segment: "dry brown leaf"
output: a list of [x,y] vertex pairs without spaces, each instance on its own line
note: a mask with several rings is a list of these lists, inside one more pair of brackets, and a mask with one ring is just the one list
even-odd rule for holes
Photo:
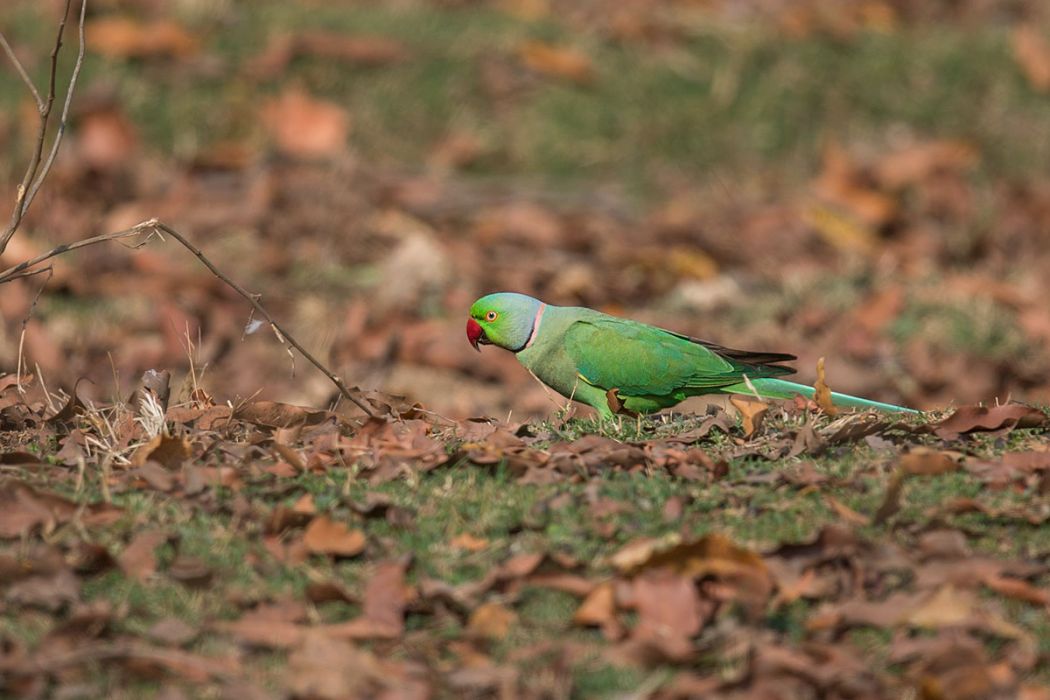
[[352,35],[341,32],[310,31],[291,35],[279,35],[274,37],[263,52],[249,61],[249,72],[258,77],[275,77],[285,71],[292,60],[299,56],[310,56],[362,66],[382,66],[408,58],[408,51],[402,43],[390,37],[366,35]]
[[692,578],[714,577],[727,587],[726,592],[740,600],[753,614],[762,608],[772,593],[773,585],[772,578],[761,556],[735,544],[724,535],[713,533],[695,540],[683,541],[680,535],[676,533],[660,539],[643,539],[627,544],[610,558],[612,565],[623,574],[636,575],[645,569],[666,567]]
[[950,585],[946,585],[937,590],[934,594],[913,609],[907,612],[903,619],[913,626],[933,629],[952,626],[958,626],[967,622],[974,614],[977,603],[976,598],[972,592],[960,590]]
[[214,623],[213,628],[222,633],[230,636],[245,645],[267,649],[287,649],[297,647],[302,643],[309,631],[308,627],[289,621],[265,619],[253,616],[247,616],[239,620]]
[[358,648],[344,640],[334,639],[317,632],[305,636],[296,650],[289,656],[287,673],[283,679],[293,697],[300,698],[315,698],[319,700],[340,700],[352,698],[377,697],[387,675],[373,653]]
[[900,507],[900,499],[905,477],[905,473],[899,469],[894,472],[889,481],[882,502],[876,512],[873,521],[874,524],[878,525],[885,522],[899,511]]
[[128,166],[137,149],[138,141],[135,128],[130,121],[121,111],[112,108],[92,111],[80,118],[76,126],[76,151],[87,167],[102,171],[113,170]]
[[831,391],[826,381],[825,374],[825,357],[820,357],[817,362],[816,371],[816,381],[814,385],[815,392],[814,399],[817,404],[827,415],[834,416],[839,413],[839,409],[834,404],[832,400]]
[[132,457],[132,465],[142,467],[149,461],[157,462],[165,468],[172,471],[176,471],[191,457],[192,451],[189,441],[185,438],[176,438],[164,435],[158,435],[135,451]]
[[899,466],[903,473],[910,475],[935,475],[958,471],[961,467],[963,455],[957,452],[934,450],[923,446],[919,446],[901,456]]
[[862,223],[852,216],[843,215],[830,208],[822,206],[814,206],[807,209],[805,218],[806,222],[816,230],[826,242],[835,248],[842,251],[866,254],[870,254],[877,248],[877,237],[875,233],[869,226]]
[[945,140],[917,144],[887,155],[876,165],[875,176],[886,188],[895,189],[920,184],[939,172],[962,172],[974,167],[978,161],[977,150],[966,142]]
[[1046,415],[1039,409],[1021,404],[1014,403],[990,407],[980,406],[963,406],[946,418],[932,425],[934,433],[939,437],[946,440],[956,439],[961,434],[1019,428],[1035,428],[1047,424]]
[[528,68],[544,75],[568,80],[580,84],[590,83],[594,77],[594,70],[590,59],[583,53],[573,48],[554,45],[539,41],[529,41],[519,46],[519,54],[523,62]]
[[299,90],[289,89],[277,98],[269,100],[262,108],[262,121],[279,150],[289,156],[308,159],[330,158],[345,151],[350,127],[350,116],[344,108],[334,103],[312,97]]
[[[871,187],[865,180],[862,170],[840,145],[832,143],[825,149],[823,170],[814,187],[817,194],[826,200],[844,208],[868,226],[877,227],[884,226],[897,216],[899,207],[896,199]],[[864,250],[874,250],[874,234],[868,229],[860,228],[853,222],[854,230],[847,236],[837,231],[832,234],[832,240],[848,241],[847,245]],[[818,209],[826,215],[835,218],[834,213],[826,209]]]
[[8,478],[0,482],[0,538],[7,539],[22,537],[39,528],[48,531],[72,518],[77,509],[76,504],[57,495],[39,491],[17,480]]
[[573,621],[576,625],[601,627],[607,639],[618,639],[622,634],[622,628],[616,613],[615,587],[611,581],[606,581],[593,588],[583,601],[574,614]]
[[506,637],[511,627],[517,620],[517,614],[498,603],[490,602],[481,605],[472,612],[468,620],[467,630],[471,635],[497,641]]
[[631,633],[634,639],[657,645],[663,654],[672,659],[685,659],[694,651],[690,639],[699,632],[703,624],[703,614],[697,590],[691,575],[665,567],[645,570],[633,579],[633,592],[632,599],[638,615],[638,621]]
[[362,639],[379,638],[390,639],[400,637],[404,628],[404,613],[410,594],[405,582],[406,562],[400,560],[383,562],[377,565],[366,585],[363,596],[362,615],[350,621],[326,626],[324,630],[328,636],[350,639]]
[[730,401],[740,414],[743,426],[744,437],[750,439],[760,430],[770,405],[762,400],[740,396],[731,396]]
[[1041,606],[1050,606],[1050,592],[1042,588],[1038,588],[1027,582],[1020,579],[1010,578],[999,576],[993,576],[985,579],[984,584],[992,590],[1004,596]]
[[1033,88],[1038,91],[1045,92],[1050,91],[1050,43],[1045,35],[1036,27],[1029,25],[1022,25],[1015,30],[1013,36],[1013,49],[1015,59]]
[[359,529],[350,530],[344,523],[333,521],[326,515],[321,515],[313,519],[307,527],[303,537],[303,542],[309,552],[316,554],[323,554],[344,557],[353,557],[363,552],[366,545],[366,538],[364,533]]
[[299,515],[308,516],[316,515],[316,508],[312,493],[305,493],[292,506],[292,512]]
[[195,53],[198,48],[198,42],[187,30],[170,20],[159,20],[147,23],[142,23],[130,17],[114,16],[107,16],[91,20],[85,25],[86,44],[89,49],[111,58],[129,58],[164,57],[181,58]]
[[147,630],[146,635],[150,640],[169,646],[183,646],[188,644],[200,635],[201,630],[178,618],[169,617],[162,619],[155,623]]
[[304,425],[315,425],[322,422],[331,415],[327,412],[273,401],[256,401],[238,406],[233,413],[234,418],[264,427],[275,428],[285,428]]
[[487,539],[476,537],[469,533],[463,533],[453,538],[450,542],[450,546],[456,549],[460,549],[472,552],[477,552],[482,551],[490,545]]
[[872,522],[869,517],[854,510],[837,499],[829,495],[825,495],[825,500],[841,519],[854,525],[868,525]]
[[121,568],[127,576],[140,580],[145,580],[156,572],[157,564],[155,549],[169,540],[169,535],[156,530],[147,530],[137,534],[117,559]]

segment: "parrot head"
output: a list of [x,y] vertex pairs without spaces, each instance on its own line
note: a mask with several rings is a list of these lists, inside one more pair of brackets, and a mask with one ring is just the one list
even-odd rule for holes
[[480,298],[472,305],[466,327],[466,333],[469,341],[474,348],[480,352],[480,344],[492,344],[516,352],[524,348],[529,342],[532,336],[537,316],[543,306],[543,302],[528,296],[515,293],[495,293]]

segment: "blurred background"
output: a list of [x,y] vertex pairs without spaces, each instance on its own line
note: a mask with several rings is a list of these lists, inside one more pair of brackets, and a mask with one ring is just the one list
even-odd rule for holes
[[[548,414],[559,405],[504,351],[472,352],[462,331],[470,302],[485,292],[514,289],[560,304],[583,304],[737,347],[797,353],[800,381],[813,381],[817,357],[825,356],[833,389],[924,407],[998,399],[1050,400],[1050,10],[1042,0],[385,0],[92,0],[89,7],[87,56],[61,155],[36,204],[0,262],[4,268],[53,246],[159,217],[194,240],[223,270],[254,292],[308,346],[356,385],[402,393],[447,416]],[[267,329],[245,336],[249,308],[172,241],[133,251],[112,243],[60,258],[26,328],[25,352],[52,389],[79,384],[84,398],[126,397],[146,368],[171,369],[181,383],[192,360],[203,386],[219,400],[254,396],[318,405],[334,396],[330,384],[299,358],[295,365]],[[36,134],[36,108],[6,60],[0,73],[0,199],[6,218]],[[4,0],[0,26],[41,86],[62,1]],[[19,335],[42,278],[0,287],[0,369],[14,372]],[[72,27],[60,63],[67,77],[77,45]]]

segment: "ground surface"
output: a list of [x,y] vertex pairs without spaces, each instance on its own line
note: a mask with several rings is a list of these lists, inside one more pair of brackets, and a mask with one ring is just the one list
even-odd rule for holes
[[[308,348],[370,394],[375,420],[333,399],[332,386],[263,331],[246,334],[247,306],[173,243],[92,248],[60,259],[38,300],[41,277],[2,286],[0,313],[0,694],[18,697],[408,697],[1049,698],[1050,429],[1042,412],[999,401],[1050,402],[1050,171],[1050,21],[1045,3],[989,0],[753,3],[585,0],[335,2],[99,0],[90,4],[87,58],[59,161],[0,269],[59,244],[160,217],[197,242],[220,267],[261,298]],[[920,418],[828,417],[810,405],[689,407],[666,417],[601,425],[549,396],[504,352],[473,353],[462,334],[465,312],[476,295],[500,289],[530,292],[554,303],[591,305],[736,347],[796,353],[804,382],[825,355],[831,388],[934,410]],[[0,74],[0,202],[13,202],[37,121],[26,92],[6,67]],[[0,27],[39,84],[43,81],[59,2],[15,1],[0,6]],[[147,369],[172,373],[168,409],[135,390]],[[14,376],[24,321],[25,377]],[[67,35],[64,70],[77,43]]]
[[6,432],[0,535],[13,541],[1,556],[4,691],[17,697],[139,697],[159,692],[165,697],[615,697],[811,697],[1046,698],[1050,649],[1049,421],[1041,411],[1014,405],[901,421],[866,413],[829,418],[804,407],[741,405],[749,419],[742,425],[722,411],[602,425],[576,420],[510,425],[485,421],[453,423],[376,395],[372,420],[265,402],[214,406],[201,394],[197,403],[157,410],[67,408],[49,421],[26,405],[12,401],[2,415],[22,418],[24,432]]

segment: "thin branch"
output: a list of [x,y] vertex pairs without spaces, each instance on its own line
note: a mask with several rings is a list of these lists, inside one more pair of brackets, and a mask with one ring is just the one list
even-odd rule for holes
[[354,394],[340,377],[318,360],[307,350],[282,326],[278,323],[253,295],[223,273],[195,246],[181,234],[169,226],[152,218],[125,230],[100,235],[72,243],[60,245],[41,255],[0,272],[0,284],[35,274],[32,270],[34,266],[64,253],[100,243],[148,234],[146,238],[134,247],[145,245],[154,234],[168,234],[196,256],[209,271],[236,292],[251,305],[255,313],[266,320],[277,333],[335,385],[343,397],[350,401],[371,417],[377,416],[369,405]]
[[16,384],[18,393],[24,396],[25,390],[21,383],[25,336],[26,336],[28,323],[47,284],[53,276],[53,266],[49,265],[48,266],[24,273],[21,277],[28,277],[46,273],[47,277],[39,287],[22,322],[18,348],[18,353],[16,367]]
[[72,0],[66,0],[62,18],[57,33],[55,44],[51,54],[47,99],[39,100],[39,93],[34,89],[34,96],[38,98],[38,106],[40,117],[36,144],[25,174],[17,190],[16,200],[9,224],[0,237],[0,254],[2,254],[19,226],[26,212],[26,197],[35,183],[42,158],[46,140],[47,128],[55,96],[58,57],[62,44],[62,40]]
[[[169,235],[189,250],[218,278],[235,291],[249,303],[257,314],[266,320],[271,326],[278,333],[308,361],[320,371],[335,385],[342,395],[371,417],[376,415],[366,403],[353,394],[342,379],[318,360],[308,351],[284,328],[275,320],[253,295],[223,273],[208,260],[201,251],[175,230],[163,223],[154,220],[151,225],[154,229]],[[0,284],[4,277],[0,274]],[[144,222],[141,226],[152,223]]]
[[44,107],[44,103],[38,90],[19,59],[17,57],[4,34],[0,31],[0,47],[2,47],[18,73],[32,94],[37,105],[38,111],[43,111]]
[[[155,220],[150,220],[136,225],[128,229],[96,236],[71,243],[60,245],[32,259],[18,264],[0,272],[0,285],[10,281],[35,274],[27,271],[40,263],[64,253],[104,242],[127,238],[148,233],[152,235]],[[134,247],[139,247],[149,241],[148,237]]]
[[85,21],[87,0],[82,0],[78,29],[78,53],[67,89],[60,121],[53,140],[49,156],[30,188],[23,204],[23,216],[28,209],[51,169],[56,158],[63,137],[66,130],[68,116],[72,99],[82,66],[85,53]]
[[[87,0],[81,0],[78,28],[78,53],[66,92],[60,123],[57,129],[47,158],[41,169],[49,119],[55,98],[59,54],[72,0],[66,0],[54,47],[51,53],[47,96],[44,100],[5,37],[0,32],[0,44],[34,97],[40,114],[40,122],[36,146],[22,181],[18,187],[15,206],[6,229],[0,236],[0,255],[2,255],[51,169],[57,155],[65,131],[72,98],[83,62],[85,50],[85,21]],[[67,252],[104,242],[148,234],[138,245],[145,245],[153,234],[167,233],[191,252],[217,277],[244,298],[258,314],[267,320],[281,342],[286,341],[330,380],[344,396],[371,417],[376,415],[367,404],[352,393],[342,379],[313,356],[268,313],[255,296],[249,293],[214,266],[201,251],[174,229],[154,219],[121,231],[103,234],[69,244],[60,245],[41,255],[0,272],[0,284],[35,275],[43,271],[33,269],[36,265]]]

